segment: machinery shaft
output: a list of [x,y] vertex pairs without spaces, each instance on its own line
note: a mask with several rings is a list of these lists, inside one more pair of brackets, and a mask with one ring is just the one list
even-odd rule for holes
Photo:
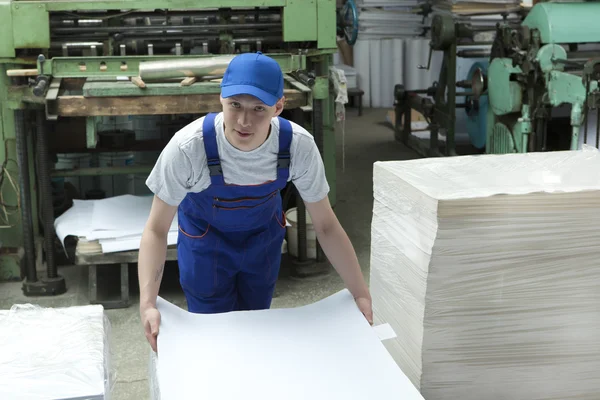
[[24,112],[18,109],[15,113],[15,127],[16,141],[17,161],[19,169],[20,203],[22,224],[24,256],[25,269],[27,281],[31,283],[38,281],[37,277],[35,259],[35,251],[31,200],[29,160],[28,151],[26,130],[25,129]]
[[150,80],[157,79],[162,79],[186,77],[211,76],[219,76],[223,75],[227,67],[234,56],[228,55],[226,56],[220,56],[205,58],[186,60],[178,60],[156,61],[146,62],[140,63],[139,72],[141,78]]
[[49,171],[50,165],[48,150],[48,143],[45,114],[43,110],[36,111],[36,137],[38,164],[38,169],[41,200],[44,235],[44,246],[46,258],[47,274],[47,278],[56,278],[57,274],[57,268],[55,260],[55,256],[54,237],[55,233],[54,226],[54,215],[50,175]]

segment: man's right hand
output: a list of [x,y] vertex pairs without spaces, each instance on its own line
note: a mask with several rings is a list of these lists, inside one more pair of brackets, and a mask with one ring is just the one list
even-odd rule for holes
[[161,317],[159,311],[154,307],[148,307],[148,308],[140,310],[142,324],[144,328],[146,338],[150,344],[154,352],[157,352],[157,338],[159,330],[160,322]]

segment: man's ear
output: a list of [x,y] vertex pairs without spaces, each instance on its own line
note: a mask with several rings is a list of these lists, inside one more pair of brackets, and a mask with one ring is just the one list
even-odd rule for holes
[[282,112],[284,108],[285,101],[285,97],[283,97],[279,99],[275,105],[275,115],[273,116],[279,116]]

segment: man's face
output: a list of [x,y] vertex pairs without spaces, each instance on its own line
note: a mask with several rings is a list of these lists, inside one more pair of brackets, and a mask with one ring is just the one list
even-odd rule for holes
[[280,99],[274,106],[268,106],[255,97],[248,95],[239,95],[227,98],[221,98],[221,102],[223,107],[224,127],[226,137],[233,146],[243,151],[250,151],[255,149],[262,145],[268,136],[270,131],[270,124],[272,118],[279,115],[283,111],[284,98]]

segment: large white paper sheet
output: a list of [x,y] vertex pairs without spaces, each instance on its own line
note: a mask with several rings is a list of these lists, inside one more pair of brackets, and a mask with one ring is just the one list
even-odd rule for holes
[[[98,240],[103,253],[108,253],[139,249],[142,234],[151,210],[153,196],[142,196],[124,195],[98,200],[74,200],[73,206],[55,220],[55,228],[58,236],[63,244],[67,236],[75,236],[90,241]],[[177,243],[178,231],[178,220],[176,215],[172,221],[167,244],[172,245]]]
[[158,342],[157,375],[161,400],[208,399],[215,400],[244,399],[279,400],[384,399],[423,400],[423,398],[393,360],[372,328],[358,309],[350,292],[343,290],[321,301],[299,308],[236,312],[217,314],[192,314],[160,298],[156,302],[162,317]]

